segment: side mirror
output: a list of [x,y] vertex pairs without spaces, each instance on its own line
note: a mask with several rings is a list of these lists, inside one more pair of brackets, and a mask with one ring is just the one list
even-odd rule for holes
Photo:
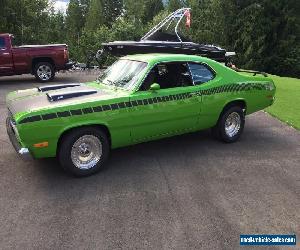
[[156,91],[160,89],[160,85],[158,83],[154,83],[150,86],[150,90],[152,91]]

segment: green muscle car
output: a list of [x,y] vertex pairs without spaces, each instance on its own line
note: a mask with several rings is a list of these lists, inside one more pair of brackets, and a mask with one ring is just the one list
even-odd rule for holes
[[275,88],[273,81],[265,75],[257,76],[237,72],[211,59],[190,55],[168,54],[127,55],[117,61],[105,71],[96,81],[82,84],[70,84],[52,85],[12,92],[7,95],[8,118],[6,122],[8,134],[14,147],[20,155],[38,158],[53,157],[57,156],[62,166],[74,175],[83,176],[92,174],[100,170],[108,157],[110,149],[204,129],[211,128],[214,136],[226,142],[235,142],[240,136],[243,130],[245,121],[245,115],[258,111],[272,104],[274,100]]

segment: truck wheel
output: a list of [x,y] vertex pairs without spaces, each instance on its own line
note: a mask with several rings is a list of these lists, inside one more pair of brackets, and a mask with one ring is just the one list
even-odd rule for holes
[[98,129],[93,127],[88,127],[84,128],[79,128],[75,130],[63,137],[61,143],[59,147],[58,157],[61,165],[66,171],[74,175],[79,177],[91,175],[99,171],[104,168],[104,164],[108,157],[110,149],[109,142],[107,137],[105,133]]
[[52,64],[47,62],[39,62],[41,63],[37,63],[34,68],[34,74],[37,80],[41,82],[47,82],[53,80],[54,76],[55,76],[55,72],[54,68]]
[[215,137],[227,143],[229,143],[236,142],[240,137],[243,131],[245,122],[245,115],[241,107],[237,106],[233,106],[223,111],[220,117],[216,126],[212,128],[212,132],[214,136]]

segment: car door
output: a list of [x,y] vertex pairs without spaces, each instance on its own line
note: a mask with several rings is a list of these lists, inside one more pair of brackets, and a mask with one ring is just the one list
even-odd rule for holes
[[222,88],[222,84],[223,80],[221,76],[217,74],[211,66],[206,63],[200,62],[189,62],[188,64],[195,87],[197,91],[201,93],[201,114],[199,115],[198,128],[199,130],[209,128],[215,125],[218,119],[224,104],[223,95],[219,94],[219,93]]
[[[197,86],[194,86],[188,67],[187,63],[183,62],[176,62],[178,63],[156,65],[149,73],[141,87],[141,89],[130,96],[130,101],[132,106],[131,117],[132,120],[131,135],[133,142],[144,141],[153,138],[166,136],[170,134],[179,134],[183,131],[189,131],[194,130],[197,125],[198,119],[201,109],[201,94],[197,90]],[[153,91],[148,89],[152,83],[156,83],[160,84],[161,89]],[[152,78],[150,74],[156,74]]]
[[0,75],[4,75],[13,73],[13,62],[12,55],[10,49],[6,47],[5,43],[5,39],[4,37],[0,37]]

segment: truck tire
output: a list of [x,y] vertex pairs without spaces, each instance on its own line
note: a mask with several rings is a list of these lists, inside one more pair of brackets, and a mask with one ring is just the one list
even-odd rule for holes
[[55,72],[54,68],[52,64],[48,62],[38,62],[34,67],[34,68],[33,72],[37,80],[41,82],[48,82],[52,80],[53,80],[54,76],[55,76]]
[[59,146],[58,155],[59,161],[62,167],[68,172],[78,177],[88,176],[93,174],[99,171],[105,167],[105,163],[109,155],[110,150],[110,146],[109,141],[105,133],[99,129],[92,127],[83,127],[74,130],[67,134],[63,137]]
[[229,143],[236,142],[240,137],[243,131],[245,122],[245,115],[242,108],[238,106],[232,106],[224,110],[221,115],[216,126],[212,128],[212,133],[214,137],[218,139],[227,143]]

